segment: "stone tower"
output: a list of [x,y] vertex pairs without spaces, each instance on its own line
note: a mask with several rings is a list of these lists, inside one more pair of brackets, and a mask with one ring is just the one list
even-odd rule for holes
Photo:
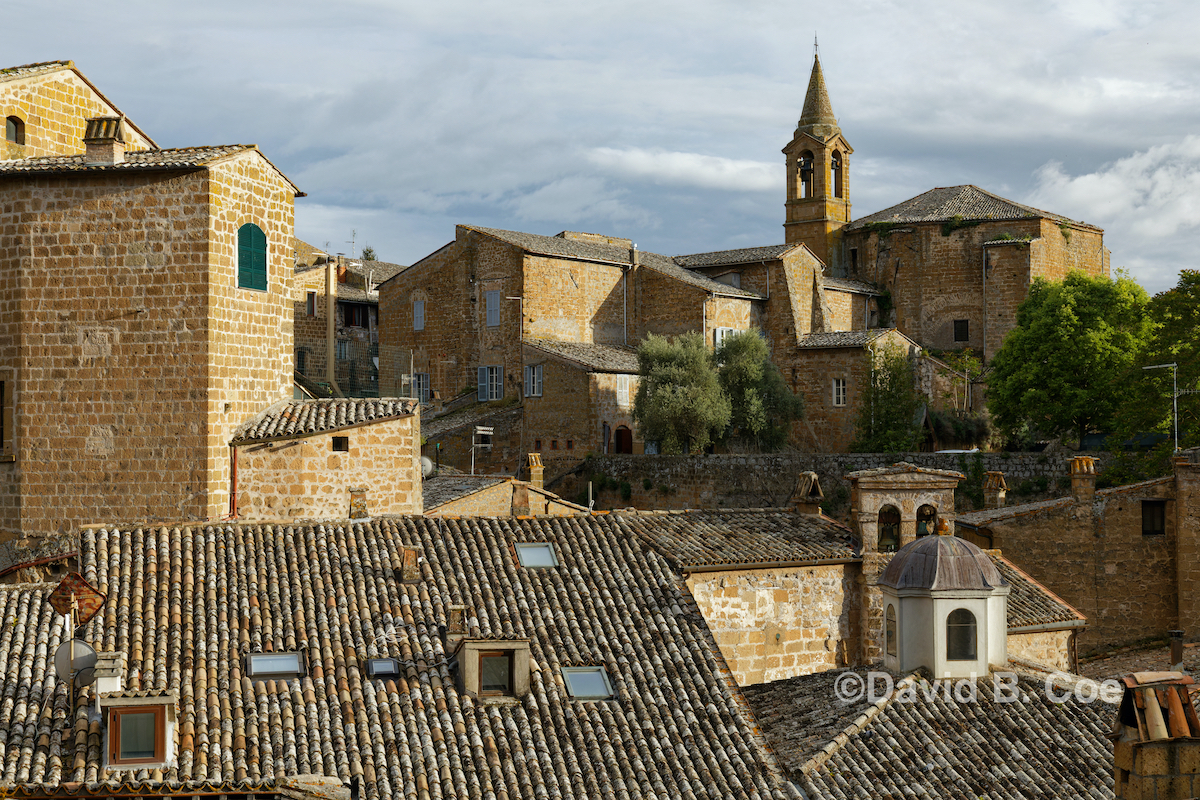
[[804,243],[829,269],[830,274],[842,274],[845,266],[837,264],[841,229],[850,221],[851,205],[849,201],[849,156],[853,151],[844,138],[832,110],[818,56],[814,56],[814,63],[801,116],[793,140],[781,151],[786,155],[787,189],[785,228],[785,243]]

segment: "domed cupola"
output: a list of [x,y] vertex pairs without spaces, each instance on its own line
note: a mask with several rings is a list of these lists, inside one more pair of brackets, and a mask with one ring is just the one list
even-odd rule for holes
[[879,581],[884,604],[884,664],[891,669],[904,672],[923,666],[929,668],[936,678],[982,676],[991,668],[1006,664],[1007,598],[1011,589],[987,554],[970,542],[944,534],[919,538],[896,552]]

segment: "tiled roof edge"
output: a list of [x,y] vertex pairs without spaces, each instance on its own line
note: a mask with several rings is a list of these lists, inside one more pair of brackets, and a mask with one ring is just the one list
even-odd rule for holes
[[999,551],[986,551],[990,555],[995,552],[995,557],[1003,561],[1016,572],[1031,583],[1039,588],[1052,598],[1075,614],[1078,619],[1086,622],[1086,616],[1073,606],[1019,567],[1009,559],[1004,556]]
[[877,715],[887,707],[900,691],[914,685],[920,678],[919,673],[913,672],[895,684],[893,690],[888,696],[875,701],[871,704],[853,721],[840,732],[817,753],[800,766],[798,771],[802,774],[810,773],[823,765],[847,744],[851,737],[863,730]]

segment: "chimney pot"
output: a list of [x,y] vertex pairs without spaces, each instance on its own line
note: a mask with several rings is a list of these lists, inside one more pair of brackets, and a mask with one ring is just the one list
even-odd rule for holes
[[988,510],[998,509],[1005,505],[1007,487],[1002,471],[988,471],[985,476],[984,487],[984,508]]
[[1070,470],[1072,492],[1077,503],[1082,504],[1091,503],[1094,499],[1096,488],[1096,482],[1095,459],[1087,456],[1077,456],[1071,461]]
[[125,142],[124,117],[97,117],[88,119],[84,137],[85,151],[85,163],[89,165],[111,165],[124,163]]

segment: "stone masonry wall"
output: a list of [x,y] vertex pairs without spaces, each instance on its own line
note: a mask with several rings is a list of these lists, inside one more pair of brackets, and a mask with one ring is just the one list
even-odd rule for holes
[[[70,69],[65,68],[59,71],[18,80],[0,82],[0,117],[16,116],[25,123],[25,144],[0,153],[0,158],[25,158],[80,154],[85,148],[82,139],[86,130],[86,121],[89,117],[118,115],[118,111],[100,97],[95,90]],[[126,127],[126,147],[129,151],[150,149],[150,143],[127,122]]]
[[[963,461],[973,466],[976,455],[917,453],[806,453],[626,456],[622,455],[597,456],[589,461],[586,473],[598,472],[631,485],[632,498],[619,504],[647,510],[689,508],[738,508],[782,506],[790,495],[801,472],[817,472],[826,499],[835,505],[840,494],[843,504],[849,501],[849,485],[842,477],[849,472],[887,466],[902,460],[934,469],[961,470]],[[1010,488],[1022,481],[1045,477],[1052,487],[1057,478],[1068,476],[1070,458],[1029,453],[979,453],[984,471],[1003,471]],[[586,475],[566,477],[550,489],[569,498],[588,480]],[[1019,502],[1009,491],[1009,506]],[[1098,470],[1104,454],[1098,454]]]
[[[238,511],[243,520],[288,519],[346,519],[350,510],[350,488],[367,489],[367,508],[372,517],[388,514],[419,514],[423,512],[419,457],[419,418],[414,415],[303,438],[238,448]],[[349,451],[333,451],[334,437],[348,437]]]
[[[206,517],[219,517],[229,508],[229,443],[234,429],[276,401],[292,397],[294,380],[293,309],[293,241],[294,190],[258,151],[250,151],[212,166],[208,171],[207,290],[208,315],[207,436],[208,453]],[[248,222],[262,228],[267,240],[267,291],[237,287],[238,229]]]
[[[326,377],[327,349],[327,338],[326,334],[327,316],[326,271],[323,267],[295,274],[294,317],[293,330],[297,369],[307,376],[319,382],[324,382]],[[314,292],[316,296],[315,315],[309,316],[307,312],[307,292]],[[304,369],[300,371],[301,351],[304,351],[303,362]]]
[[1007,637],[1007,649],[1010,656],[1026,659],[1067,672],[1076,672],[1071,659],[1071,644],[1072,630],[1062,630],[1015,634],[1010,633]]
[[817,672],[852,663],[855,649],[857,612],[855,608],[857,564],[736,571],[691,573],[686,582],[740,687]]
[[102,520],[206,518],[210,515],[208,404],[205,396],[209,332],[206,263],[209,228],[207,183],[202,174],[126,174],[0,180],[0,363],[15,412],[11,435],[13,462],[3,464],[2,530],[7,535],[43,536]]
[[430,509],[424,512],[432,516],[450,516],[459,517],[482,516],[487,517],[510,516],[512,512],[513,491],[514,485],[512,480],[506,480],[499,483],[448,502],[434,509]]
[[[990,546],[999,549],[1010,560],[1086,616],[1089,624],[1078,640],[1081,655],[1099,647],[1129,644],[1149,637],[1164,636],[1167,630],[1181,625],[1195,629],[1194,621],[1179,619],[1175,553],[1176,537],[1174,482],[1169,479],[1096,494],[1094,503],[1039,510],[991,523],[979,532],[991,535]],[[1142,534],[1142,499],[1167,499],[1165,535]]]

